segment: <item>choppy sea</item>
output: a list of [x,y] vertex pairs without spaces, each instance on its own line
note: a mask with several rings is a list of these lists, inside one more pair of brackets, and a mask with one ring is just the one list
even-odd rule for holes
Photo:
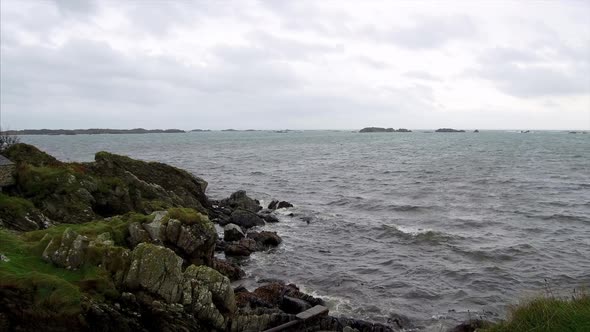
[[357,133],[349,131],[295,131],[284,133],[254,131],[250,132],[199,132],[180,134],[43,136],[22,136],[23,141],[33,144],[64,161],[92,161],[96,152],[103,150],[145,160],[164,162],[187,170],[209,182],[208,196],[221,199],[241,188],[267,205],[274,198],[293,202],[293,218],[279,210],[281,223],[264,226],[282,235],[284,243],[276,249],[255,254],[243,263],[248,277],[240,283],[253,287],[257,280],[279,278],[299,285],[306,291],[326,299],[332,313],[387,323],[397,319],[416,331],[438,331],[461,320],[480,316],[492,320],[504,317],[508,304],[547,292],[567,295],[590,284],[590,135],[545,131],[524,134],[507,131],[483,131],[479,133]]

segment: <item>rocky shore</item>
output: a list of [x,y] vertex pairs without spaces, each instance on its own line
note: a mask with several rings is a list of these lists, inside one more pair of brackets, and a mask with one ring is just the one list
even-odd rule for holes
[[[16,164],[13,184],[3,187],[0,198],[0,331],[261,331],[298,320],[297,315],[317,305],[324,305],[324,301],[304,293],[295,285],[278,280],[261,283],[257,289],[233,288],[231,282],[244,276],[239,264],[240,258],[278,246],[283,242],[279,234],[262,230],[266,223],[280,222],[275,210],[291,208],[293,204],[283,201],[273,201],[266,209],[242,190],[216,202],[206,196],[207,182],[187,172],[162,163],[146,162],[100,151],[92,163],[63,163],[30,145],[17,144],[2,153]],[[322,315],[289,329],[300,331],[397,331],[404,327],[397,322],[390,326],[352,319]]]

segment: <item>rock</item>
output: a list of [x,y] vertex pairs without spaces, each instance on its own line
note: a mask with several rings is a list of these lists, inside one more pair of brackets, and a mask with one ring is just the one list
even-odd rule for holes
[[269,213],[266,213],[262,214],[260,213],[258,214],[265,222],[270,223],[275,223],[279,222],[279,219],[275,216]]
[[46,261],[67,269],[78,269],[84,262],[85,251],[88,246],[89,242],[88,238],[77,233],[70,228],[67,228],[63,233],[61,237],[56,237],[52,238],[42,254],[42,258]]
[[297,314],[301,312],[305,311],[311,308],[313,306],[307,302],[301,299],[296,298],[288,296],[284,296],[282,299],[281,306],[280,304],[280,309],[286,313],[291,314]]
[[27,144],[23,143],[19,143],[11,146],[6,149],[2,154],[15,163],[26,163],[30,165],[38,167],[43,166],[60,166],[63,164],[52,156],[40,150],[34,146]]
[[279,202],[278,200],[274,200],[268,205],[268,209],[272,210],[276,210],[277,208],[277,206]]
[[[167,211],[159,211],[152,213],[153,219],[151,222],[141,224],[137,222],[130,223],[129,228],[129,236],[128,240],[133,247],[140,243],[148,243],[163,244],[171,248],[189,262],[198,265],[203,264],[208,266],[212,265],[213,254],[217,238],[217,234],[213,225],[207,217],[191,209],[186,209],[179,212],[174,213],[185,219],[183,221],[171,218],[173,214]],[[170,209],[170,211],[175,211],[175,209]]]
[[47,228],[51,223],[51,221],[29,201],[23,198],[0,193],[0,227],[3,227],[19,231],[29,231]]
[[213,268],[222,274],[230,279],[230,281],[235,281],[240,279],[245,276],[245,272],[238,266],[226,260],[222,260],[220,259],[214,258],[213,263]]
[[227,322],[226,317],[231,315],[237,310],[234,294],[229,279],[213,269],[203,266],[190,265],[184,273],[184,281],[182,302],[185,307],[189,307],[196,317],[206,322],[216,329],[224,330]]
[[170,249],[147,243],[141,243],[131,252],[131,263],[124,280],[124,284],[128,289],[133,290],[143,289],[160,296],[168,303],[178,302],[181,298],[181,290],[180,286],[183,280],[181,268],[182,268],[183,259],[179,257]]
[[464,322],[448,330],[447,332],[473,332],[479,329],[487,327],[487,326],[491,324],[483,320],[477,319],[476,320],[472,320]]
[[264,220],[259,217],[256,213],[246,210],[238,209],[233,212],[230,217],[231,224],[232,223],[242,227],[246,229],[251,228],[257,226],[262,226],[265,224]]
[[224,240],[227,241],[238,241],[241,239],[245,237],[245,235],[240,227],[234,224],[229,224],[224,227]]
[[289,208],[294,206],[290,203],[285,201],[282,201],[278,203],[277,208],[278,209],[285,208]]
[[259,247],[255,240],[248,238],[244,238],[237,242],[230,243],[225,246],[224,253],[228,256],[248,256],[255,251],[259,250]]
[[246,191],[241,190],[234,193],[228,198],[221,201],[220,204],[225,206],[229,206],[233,210],[239,209],[244,210],[255,213],[262,209],[258,201],[251,198],[247,196]]
[[412,131],[404,128],[401,128],[396,130],[392,128],[371,127],[367,127],[360,130],[359,133],[378,133],[385,132],[389,133],[394,132],[403,132],[405,133],[410,132]]
[[248,233],[247,237],[255,240],[259,245],[267,247],[268,246],[278,246],[282,241],[282,240],[279,235],[275,232],[265,231],[261,231],[263,232],[252,232]]

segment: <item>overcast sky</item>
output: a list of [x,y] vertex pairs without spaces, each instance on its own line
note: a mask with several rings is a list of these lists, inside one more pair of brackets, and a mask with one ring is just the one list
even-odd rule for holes
[[131,128],[348,129],[376,126],[413,128],[550,129],[590,129],[590,1],[406,1],[220,1],[169,1],[1,0],[1,94],[2,126],[12,129],[37,128]]

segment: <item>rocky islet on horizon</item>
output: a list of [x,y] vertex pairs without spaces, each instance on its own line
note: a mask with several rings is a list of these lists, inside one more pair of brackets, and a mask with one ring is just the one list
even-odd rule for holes
[[[300,291],[297,286],[279,281],[268,282],[251,291],[242,287],[232,288],[231,281],[241,279],[240,258],[278,245],[283,241],[277,233],[257,229],[267,222],[279,222],[273,210],[293,207],[286,201],[273,201],[265,210],[242,190],[221,201],[210,200],[205,194],[207,182],[184,171],[162,163],[145,162],[105,152],[99,152],[92,163],[64,163],[30,145],[17,144],[4,151],[4,155],[16,163],[16,184],[4,188],[0,196],[0,324],[3,330],[32,331],[42,329],[46,331],[80,330],[89,331],[229,331],[264,330],[296,319],[295,315],[324,302]],[[401,328],[352,319],[321,316],[303,330],[393,331]],[[225,227],[223,239],[218,238],[215,224]],[[225,260],[214,253],[225,252]]]

